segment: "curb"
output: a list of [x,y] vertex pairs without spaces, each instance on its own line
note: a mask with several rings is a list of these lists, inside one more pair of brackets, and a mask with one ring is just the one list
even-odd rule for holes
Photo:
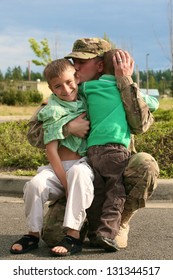
[[[32,176],[21,176],[5,175],[1,175],[0,180],[0,196],[6,195],[13,196],[22,196],[23,194],[23,188],[24,184],[32,178]],[[172,201],[173,203],[173,179],[158,179],[158,186],[155,191],[151,198],[149,198],[150,201],[155,200],[165,200]]]
[[166,200],[170,202],[173,202],[173,179],[158,179],[158,185],[156,189],[151,197],[151,198],[147,199],[150,201],[155,200],[161,200],[165,201]]
[[11,195],[22,196],[23,194],[23,188],[24,184],[32,178],[32,176],[21,176],[5,175],[1,175],[0,182],[0,195]]

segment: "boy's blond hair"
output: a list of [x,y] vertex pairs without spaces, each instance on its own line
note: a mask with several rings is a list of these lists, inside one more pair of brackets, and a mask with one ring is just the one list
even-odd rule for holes
[[60,59],[58,59],[51,62],[46,66],[43,72],[43,74],[45,78],[49,85],[53,78],[61,77],[62,73],[68,68],[70,67],[74,69],[73,64],[68,60],[64,58]]

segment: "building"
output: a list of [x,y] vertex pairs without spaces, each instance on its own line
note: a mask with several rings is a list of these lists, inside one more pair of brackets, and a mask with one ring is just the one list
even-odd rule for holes
[[8,83],[4,81],[2,82],[1,83],[5,89],[13,88],[14,89],[23,91],[36,90],[42,94],[43,96],[43,100],[47,99],[50,96],[51,92],[51,91],[48,86],[46,81],[40,81],[39,79],[36,81],[14,81],[12,80],[8,82]]
[[[155,98],[159,99],[160,96],[159,93],[158,89],[148,89],[148,95],[151,96],[155,97]],[[141,88],[140,90],[143,94],[147,94],[147,89],[145,89]]]

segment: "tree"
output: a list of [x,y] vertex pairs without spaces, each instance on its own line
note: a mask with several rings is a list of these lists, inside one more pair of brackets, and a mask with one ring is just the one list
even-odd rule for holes
[[22,80],[23,79],[23,75],[22,70],[20,66],[16,67],[14,67],[12,71],[12,74],[13,80]]
[[116,47],[115,43],[112,42],[106,33],[104,33],[103,39],[107,41],[111,44],[112,48],[116,48]]
[[0,81],[2,81],[4,79],[2,71],[0,69]]
[[8,67],[6,72],[5,75],[5,79],[8,80],[12,80],[13,78],[13,76],[11,68],[12,67]]
[[154,89],[157,88],[157,83],[154,76],[153,76],[151,72],[151,75],[149,77],[149,81],[150,89]]
[[172,75],[170,86],[171,95],[173,96],[173,11],[172,0],[169,0],[168,3],[168,16],[169,32],[169,42],[170,50],[169,54],[167,54],[168,52],[164,50],[163,46],[159,40],[158,41],[159,44],[163,52],[171,64],[171,77]]
[[32,61],[35,65],[42,66],[46,66],[52,60],[51,56],[51,52],[49,46],[48,40],[45,37],[39,44],[34,38],[30,38],[29,40],[30,46],[33,51],[35,54],[40,60],[37,60],[33,59]]
[[169,26],[170,42],[170,56],[171,68],[172,72],[171,87],[170,86],[171,92],[172,97],[173,95],[173,20],[172,16],[173,18],[173,13],[172,0],[169,0],[168,6],[169,16]]
[[[42,74],[39,72],[35,72],[31,71],[30,74],[30,79],[31,81],[35,81],[39,79],[39,80],[43,80],[44,79]],[[28,74],[29,76],[28,72],[28,68],[27,67],[25,72],[23,72],[23,80],[27,81],[28,79]]]

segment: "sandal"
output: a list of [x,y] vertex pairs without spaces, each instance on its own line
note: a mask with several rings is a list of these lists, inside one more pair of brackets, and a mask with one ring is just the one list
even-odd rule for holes
[[83,243],[85,240],[85,238],[87,234],[88,230],[88,221],[86,220],[83,225],[80,231],[80,239]]
[[[10,249],[10,252],[13,254],[23,254],[31,250],[38,248],[38,246],[39,238],[32,235],[24,235],[22,238],[13,243],[13,244]],[[18,244],[22,246],[22,250],[20,250],[12,249],[12,248],[14,244]]]
[[52,248],[50,251],[51,255],[60,257],[72,255],[82,251],[82,241],[79,239],[77,239],[71,236],[67,235],[61,240],[61,241],[57,243],[54,247],[59,246],[63,247],[67,249],[67,252],[63,253],[52,251]]

